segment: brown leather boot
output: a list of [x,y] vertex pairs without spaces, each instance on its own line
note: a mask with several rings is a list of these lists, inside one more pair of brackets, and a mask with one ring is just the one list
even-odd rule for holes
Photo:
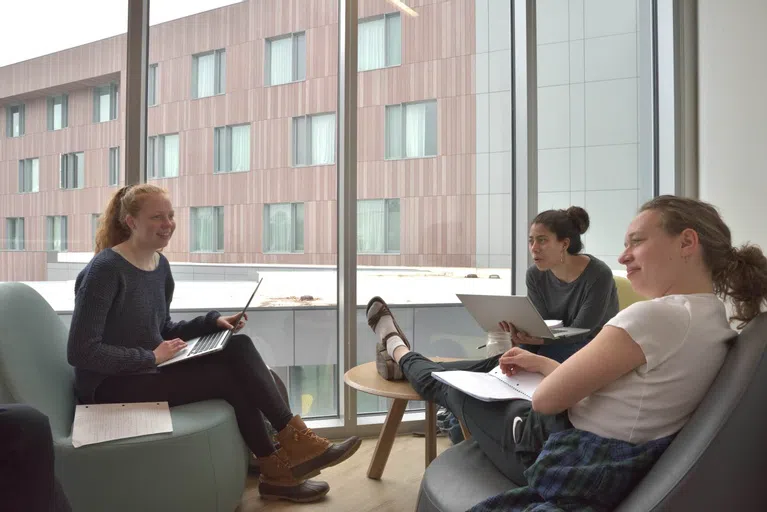
[[329,491],[329,486],[326,482],[311,480],[300,480],[293,477],[287,458],[281,449],[269,456],[257,458],[261,472],[259,479],[259,491],[262,499],[273,500],[286,500],[301,503],[313,502],[322,499]]
[[356,436],[351,437],[340,443],[336,444],[318,436],[308,428],[299,416],[294,416],[285,428],[278,433],[277,438],[281,447],[287,456],[293,475],[296,479],[307,478],[318,475],[322,469],[335,465],[351,457],[358,450],[362,440]]

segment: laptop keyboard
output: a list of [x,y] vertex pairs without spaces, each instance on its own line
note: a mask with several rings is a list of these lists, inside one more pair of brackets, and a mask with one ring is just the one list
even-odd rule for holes
[[227,330],[202,336],[188,355],[200,354],[216,348],[226,337],[230,331]]

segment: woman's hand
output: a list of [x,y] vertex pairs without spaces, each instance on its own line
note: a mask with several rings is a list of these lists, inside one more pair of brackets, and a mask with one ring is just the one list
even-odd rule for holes
[[550,374],[559,364],[555,361],[545,357],[538,355],[517,347],[514,347],[501,356],[499,363],[502,372],[507,376],[511,376],[520,371],[524,371],[546,375]]
[[160,343],[153,351],[157,365],[161,364],[171,359],[180,351],[184,349],[187,345],[185,341],[179,338],[176,338],[172,340],[166,340]]
[[528,334],[515,328],[513,324],[503,321],[499,323],[501,329],[512,334],[512,343],[515,347],[521,344],[534,345],[540,345],[544,344],[544,340],[541,338],[528,336]]
[[225,330],[233,329],[234,334],[239,331],[244,327],[247,320],[248,319],[247,314],[236,314],[229,316],[220,316],[217,320],[217,326],[222,330],[227,329]]

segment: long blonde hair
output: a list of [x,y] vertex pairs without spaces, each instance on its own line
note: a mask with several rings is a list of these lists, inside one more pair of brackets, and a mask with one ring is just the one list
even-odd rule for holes
[[167,191],[163,188],[150,184],[124,186],[114,194],[105,210],[99,219],[95,242],[95,253],[97,254],[105,249],[113,247],[129,239],[132,234],[126,223],[126,215],[137,216],[146,197],[155,194],[167,195]]

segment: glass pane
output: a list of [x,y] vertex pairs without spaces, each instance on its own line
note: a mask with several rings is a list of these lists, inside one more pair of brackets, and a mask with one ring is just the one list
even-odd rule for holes
[[395,66],[401,64],[401,18],[399,12],[386,17],[386,66]]
[[300,252],[304,251],[304,203],[298,203],[294,205],[295,209],[294,223],[295,227],[294,240],[294,247],[295,251]]
[[307,152],[307,138],[306,134],[307,130],[307,119],[304,117],[293,118],[293,143],[294,165],[307,165],[309,162]]
[[268,207],[269,221],[268,229],[269,237],[268,252],[291,252],[291,204],[273,204]]
[[644,188],[639,184],[652,182],[652,166],[653,156],[652,130],[645,132],[638,130],[644,115],[651,115],[653,107],[652,89],[639,84],[652,84],[652,15],[640,16],[642,12],[652,12],[651,0],[620,2],[608,8],[606,2],[588,5],[583,17],[568,16],[568,11],[548,9],[538,11],[538,210],[566,208],[572,205],[584,207],[590,216],[590,227],[583,237],[585,252],[603,261],[614,269],[624,269],[616,260],[622,251],[625,230],[640,205],[652,195],[650,187]]
[[336,133],[335,122],[335,114],[324,114],[310,117],[311,145],[311,152],[312,156],[311,161],[311,165],[324,165],[334,163],[335,157],[335,137]]
[[386,38],[386,20],[382,17],[380,18],[366,21],[359,24],[358,31],[358,71],[364,71],[386,67],[386,55],[387,51]]
[[232,171],[245,171],[250,169],[250,125],[232,126],[231,153]]
[[400,249],[400,199],[395,199],[387,201],[387,217],[386,232],[387,238],[386,247],[386,251],[392,253],[398,253]]
[[292,36],[269,41],[270,54],[269,58],[270,66],[269,85],[275,85],[285,84],[292,81],[293,69],[293,64],[292,60],[293,52],[293,47]]
[[164,141],[164,177],[177,177],[179,174],[179,164],[180,160],[179,147],[179,137],[176,133],[175,135],[167,135],[163,137]]
[[426,156],[426,132],[427,128],[426,121],[426,103],[417,103],[415,104],[409,104],[404,106],[405,112],[405,156],[409,158],[420,157]]
[[387,240],[386,227],[385,200],[360,200],[357,205],[358,217],[358,228],[357,245],[359,253],[380,254],[386,252],[386,238]]
[[100,122],[108,121],[111,119],[110,115],[110,111],[111,105],[109,89],[105,88],[100,91],[99,97],[99,116],[98,118]]
[[304,32],[299,34],[295,35],[296,53],[296,64],[295,62],[296,76],[293,78],[297,81],[301,81],[306,79],[306,36]]
[[402,106],[388,106],[385,108],[386,116],[386,126],[385,130],[386,150],[385,157],[389,159],[403,158],[403,149],[402,144],[403,140]]
[[214,95],[215,87],[215,55],[211,53],[206,55],[202,55],[195,57],[197,64],[197,72],[196,97],[200,98]]
[[53,129],[56,130],[62,129],[62,107],[61,98],[55,98],[53,105]]

